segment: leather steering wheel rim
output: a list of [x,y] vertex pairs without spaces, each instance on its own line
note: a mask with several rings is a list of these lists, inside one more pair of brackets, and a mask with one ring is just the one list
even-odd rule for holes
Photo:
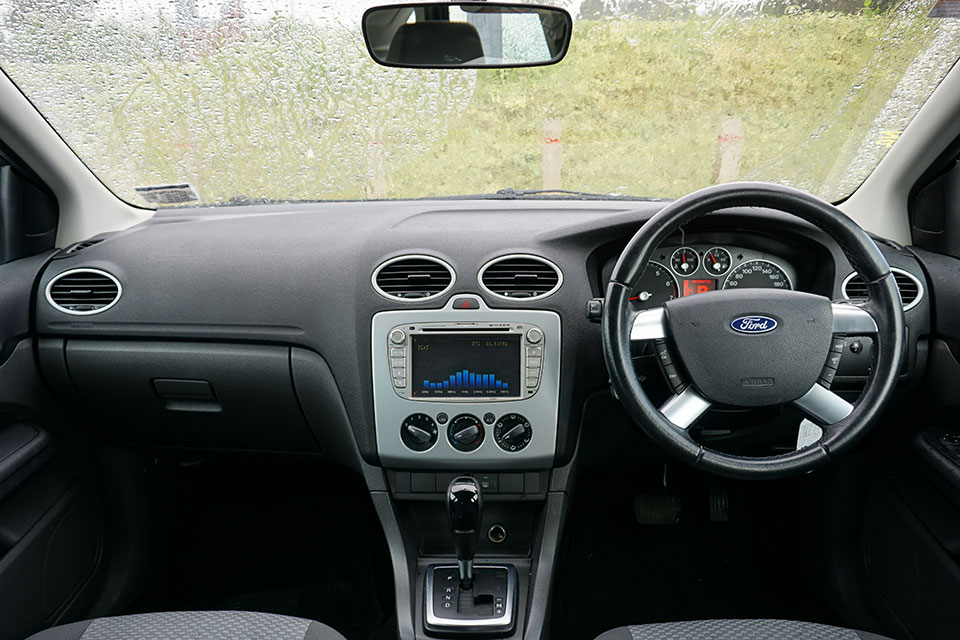
[[[802,474],[822,466],[857,442],[881,415],[897,384],[904,342],[904,316],[896,283],[886,260],[873,240],[852,220],[831,204],[797,189],[765,183],[731,183],[706,188],[672,202],[654,216],[638,230],[619,258],[607,287],[602,320],[603,353],[614,389],[634,421],[650,438],[691,466],[724,476],[740,478],[776,478]],[[736,207],[756,207],[776,210],[794,215],[811,223],[826,232],[839,246],[853,267],[867,283],[869,298],[863,305],[854,305],[871,316],[876,325],[874,366],[858,401],[844,418],[822,426],[824,436],[813,445],[782,455],[762,457],[738,456],[706,448],[694,441],[686,428],[678,428],[646,395],[633,368],[631,345],[633,326],[638,314],[629,304],[629,295],[655,251],[675,230],[709,213]],[[724,295],[723,291],[701,295]]]

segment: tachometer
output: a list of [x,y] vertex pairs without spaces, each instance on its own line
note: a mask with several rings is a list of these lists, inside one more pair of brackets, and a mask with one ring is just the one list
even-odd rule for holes
[[658,262],[651,261],[647,265],[631,295],[630,301],[641,309],[655,308],[670,300],[674,299],[678,296],[679,290],[677,281],[667,268]]
[[774,288],[791,290],[793,287],[788,275],[780,266],[770,261],[761,259],[747,261],[735,267],[726,278],[723,285],[723,289],[749,288]]
[[681,247],[674,252],[671,258],[671,265],[676,273],[685,276],[692,274],[696,271],[699,265],[699,255],[695,249],[688,247]]

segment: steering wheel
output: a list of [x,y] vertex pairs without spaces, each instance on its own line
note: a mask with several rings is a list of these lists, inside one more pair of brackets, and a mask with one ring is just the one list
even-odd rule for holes
[[[620,256],[607,287],[602,319],[603,352],[615,392],[638,426],[657,443],[690,465],[721,475],[742,478],[768,478],[798,475],[819,467],[858,441],[879,417],[896,387],[904,342],[904,318],[898,290],[890,268],[877,246],[855,222],[829,203],[793,188],[762,183],[734,183],[705,188],[669,204],[639,229]],[[653,254],[674,230],[708,213],[733,207],[760,207],[789,213],[812,223],[832,237],[867,284],[869,296],[865,303],[834,302],[823,296],[781,289],[740,289],[713,291],[671,300],[659,308],[635,312],[627,300]],[[703,447],[691,437],[690,428],[713,404],[741,407],[762,407],[793,404],[820,428],[818,437],[795,451],[776,456],[744,457]],[[874,365],[859,399],[854,406],[819,382],[821,371],[837,337],[872,335],[875,344]],[[662,341],[676,355],[674,364],[687,373],[689,384],[658,407],[653,404],[640,383],[633,366],[631,344],[640,341]],[[720,364],[725,375],[715,375]]]

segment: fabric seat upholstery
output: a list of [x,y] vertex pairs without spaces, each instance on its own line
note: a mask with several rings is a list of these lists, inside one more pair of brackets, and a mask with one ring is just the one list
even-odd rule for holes
[[93,619],[52,628],[33,635],[29,640],[344,640],[343,636],[329,627],[318,622],[294,617],[254,612],[232,611],[193,611],[189,612],[165,612]]
[[600,636],[595,640],[890,640],[887,638],[871,633],[812,623],[783,620],[759,619],[760,620],[741,619],[737,620],[706,620],[651,624],[623,627],[609,631]]

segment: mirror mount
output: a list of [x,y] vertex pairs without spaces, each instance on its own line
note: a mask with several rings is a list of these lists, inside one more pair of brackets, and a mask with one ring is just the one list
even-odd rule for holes
[[441,69],[511,68],[550,65],[561,61],[568,50],[572,28],[572,18],[565,9],[540,5],[477,1],[462,2],[425,2],[372,7],[363,14],[363,33],[368,52],[377,64],[393,67]]

